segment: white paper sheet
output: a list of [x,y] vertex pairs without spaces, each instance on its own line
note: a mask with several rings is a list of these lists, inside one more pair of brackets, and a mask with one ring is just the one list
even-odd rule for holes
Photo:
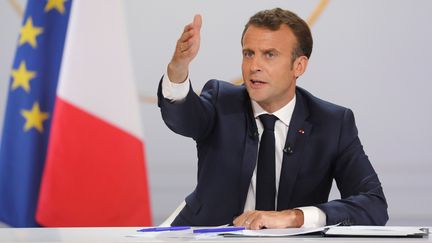
[[224,236],[228,236],[258,237],[283,237],[301,235],[318,232],[322,232],[325,229],[329,227],[330,226],[328,226],[324,227],[304,228],[296,228],[276,229],[272,229],[250,230],[246,230],[231,232],[223,234]]
[[341,226],[337,227],[333,227],[327,230],[325,233],[326,236],[358,236],[371,237],[375,236],[380,237],[384,236],[385,237],[390,237],[392,236],[397,237],[420,236],[427,235],[427,231],[422,230],[422,227],[397,226]]

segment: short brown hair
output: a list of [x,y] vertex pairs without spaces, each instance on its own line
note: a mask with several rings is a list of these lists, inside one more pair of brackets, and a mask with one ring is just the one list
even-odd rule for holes
[[275,9],[261,11],[252,16],[246,24],[242,34],[241,41],[243,45],[243,38],[249,26],[253,26],[266,28],[275,31],[279,29],[282,24],[286,24],[293,32],[297,40],[297,44],[292,53],[292,62],[298,57],[303,55],[310,59],[313,45],[313,41],[310,29],[305,21],[299,17],[294,13],[288,10],[284,10],[280,8],[273,8]]

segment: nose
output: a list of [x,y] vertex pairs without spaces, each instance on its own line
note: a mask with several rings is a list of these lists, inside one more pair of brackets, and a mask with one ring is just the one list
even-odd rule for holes
[[258,57],[255,56],[251,61],[250,69],[251,73],[252,71],[253,73],[262,71],[261,62]]

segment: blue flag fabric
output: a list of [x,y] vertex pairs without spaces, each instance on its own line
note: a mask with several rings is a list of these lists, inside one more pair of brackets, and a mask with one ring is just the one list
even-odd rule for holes
[[38,0],[28,2],[19,36],[16,54],[12,68],[2,137],[0,143],[0,221],[14,227],[34,227],[39,225],[35,219],[35,212],[37,204],[40,183],[43,172],[49,136],[50,126],[62,56],[64,43],[72,0]]

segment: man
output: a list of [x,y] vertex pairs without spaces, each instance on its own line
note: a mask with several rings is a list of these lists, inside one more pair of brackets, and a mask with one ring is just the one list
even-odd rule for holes
[[[388,219],[386,202],[380,182],[360,143],[352,111],[319,99],[296,85],[296,80],[305,72],[312,49],[312,36],[306,23],[292,12],[276,8],[259,12],[249,19],[242,36],[242,47],[243,57],[242,70],[244,85],[236,86],[223,81],[211,80],[206,84],[200,96],[195,94],[188,78],[189,64],[198,53],[200,41],[201,16],[197,15],[191,24],[187,25],[177,43],[174,54],[158,90],[159,104],[164,121],[175,132],[192,138],[197,142],[198,162],[198,180],[196,188],[186,199],[186,205],[174,221],[172,225],[221,225],[231,223],[251,229],[322,226],[336,224],[384,225]],[[334,178],[341,194],[341,199],[328,202],[328,196]]]

